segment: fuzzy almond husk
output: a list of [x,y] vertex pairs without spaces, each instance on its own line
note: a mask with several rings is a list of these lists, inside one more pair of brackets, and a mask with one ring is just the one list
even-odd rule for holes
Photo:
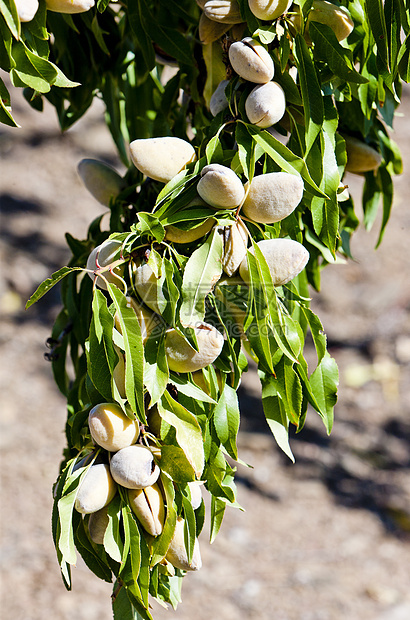
[[99,403],[90,410],[88,417],[88,423],[91,435],[95,443],[110,452],[114,452],[126,447],[130,446],[136,442],[139,436],[139,424],[137,420],[132,420],[126,415],[118,404],[114,403]]
[[17,12],[20,22],[24,22],[23,23],[31,21],[34,17],[38,9],[39,5],[39,0],[14,0],[16,6]]
[[[339,42],[347,38],[354,28],[354,23],[349,12],[345,7],[336,5],[326,0],[313,0],[312,8],[309,12],[305,30],[304,37],[308,45],[312,45],[312,41],[309,35],[309,23],[316,22],[329,26],[333,31]],[[291,21],[297,32],[301,32],[301,14],[299,13],[291,17]]]
[[169,181],[187,165],[196,159],[195,148],[188,142],[179,138],[166,136],[166,137],[139,139],[135,140],[130,143],[130,153],[132,161],[136,168],[141,172],[152,179],[165,183]]
[[353,173],[359,174],[374,170],[376,170],[381,164],[383,157],[378,151],[366,143],[354,137],[343,135],[346,144],[347,158],[346,170]]
[[200,238],[209,232],[215,224],[215,220],[212,218],[208,218],[198,226],[195,227],[188,230],[183,230],[177,227],[178,226],[169,225],[165,227],[166,232],[165,236],[165,240],[175,243],[183,244],[190,243]]
[[256,176],[244,186],[247,191],[246,198],[242,206],[241,212],[247,217],[255,222],[269,224],[280,221],[293,212],[302,199],[304,187],[302,177],[284,172],[274,172]]
[[273,80],[264,84],[256,86],[250,93],[246,99],[245,104],[245,110],[249,120],[253,124],[261,128],[267,128],[279,122],[285,113],[286,105],[286,99],[284,91],[282,87]]
[[89,469],[80,485],[75,501],[74,506],[77,511],[83,514],[88,514],[96,512],[110,503],[116,493],[117,487],[111,475],[109,466],[105,464],[93,464]]
[[208,0],[204,5],[203,10],[205,15],[210,19],[219,23],[224,23],[230,25],[240,23],[243,21],[240,13],[239,3],[235,0]]
[[245,38],[232,44],[229,49],[229,59],[233,69],[243,79],[254,83],[263,84],[271,81],[274,75],[274,66],[273,61],[268,52],[261,44],[249,37]]
[[[257,245],[263,254],[268,266],[274,286],[280,286],[288,282],[302,271],[309,259],[309,253],[303,245],[291,239],[280,238],[276,239],[263,240],[257,243]],[[242,278],[246,283],[250,282],[247,257],[245,257],[240,266],[239,271]],[[253,247],[249,251],[254,254]]]
[[175,530],[165,557],[173,566],[182,570],[189,571],[199,570],[201,568],[202,564],[198,539],[195,540],[193,554],[191,562],[189,562],[185,546],[184,537],[184,518],[178,518],[176,524]]
[[204,167],[201,172],[201,178],[198,183],[197,190],[202,199],[211,206],[218,209],[227,209],[237,207],[242,201],[245,195],[243,185],[240,179],[232,169],[219,164],[211,164]]
[[224,343],[224,339],[221,333],[214,327],[206,323],[203,323],[198,326],[193,326],[198,346],[197,352],[180,334],[177,330],[172,328],[167,330],[165,340],[165,351],[169,368],[170,370],[183,373],[192,372],[204,368],[215,361],[220,354]]
[[97,287],[103,290],[107,290],[107,286],[104,278],[109,282],[118,285],[124,273],[124,265],[122,264],[103,272],[103,277],[91,272],[104,267],[107,267],[114,262],[119,259],[119,253],[121,246],[121,242],[108,239],[101,244],[95,247],[90,254],[87,260],[86,267],[89,270],[88,275],[95,283]]
[[89,158],[85,158],[79,162],[77,169],[79,176],[87,189],[98,202],[106,207],[110,207],[110,201],[118,195],[124,187],[124,181],[114,168],[100,161]]
[[286,12],[294,0],[248,0],[249,8],[250,10],[258,19],[271,21],[277,18]]
[[221,80],[213,93],[210,99],[210,103],[209,107],[212,115],[215,116],[220,112],[228,107],[228,101],[226,97],[225,90],[229,83],[229,80],[223,79],[225,80]]
[[46,0],[46,4],[47,10],[60,13],[67,14],[75,14],[79,13],[86,12],[92,8],[95,4],[95,0]]
[[104,538],[105,533],[108,526],[109,522],[108,512],[109,504],[101,509],[91,514],[88,523],[88,529],[90,537],[95,544],[103,544]]
[[163,495],[157,483],[141,489],[132,489],[128,490],[128,495],[131,508],[144,529],[152,536],[156,536],[161,535],[165,519],[165,509]]
[[111,475],[116,482],[127,489],[141,489],[152,485],[157,481],[160,471],[154,460],[152,453],[148,448],[140,445],[132,445],[117,452],[111,458],[110,465]]
[[228,276],[232,276],[238,269],[247,252],[248,232],[247,227],[241,219],[239,219],[231,226],[224,227],[224,252],[222,260],[223,270]]

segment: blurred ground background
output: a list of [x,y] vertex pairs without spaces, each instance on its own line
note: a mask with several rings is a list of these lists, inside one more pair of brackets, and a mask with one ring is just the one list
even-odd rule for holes
[[[246,512],[228,509],[220,534],[211,548],[202,534],[203,569],[185,578],[182,603],[176,612],[163,610],[154,603],[154,619],[287,620],[406,620],[410,617],[409,569],[410,565],[410,239],[410,91],[406,89],[394,136],[403,151],[405,172],[396,182],[395,208],[382,245],[376,253],[377,224],[371,234],[360,230],[351,244],[356,261],[343,266],[328,267],[323,276],[322,294],[314,295],[313,308],[321,318],[329,338],[330,350],[340,366],[340,396],[334,430],[329,438],[315,413],[310,411],[304,432],[291,440],[297,463],[293,465],[279,452],[264,422],[254,370],[247,374],[240,390],[243,416],[239,438],[240,457],[254,468],[238,467],[238,500]],[[60,305],[56,288],[26,313],[23,305],[40,281],[68,261],[64,232],[83,239],[90,221],[102,212],[100,205],[87,193],[76,174],[76,165],[82,157],[96,157],[116,166],[122,172],[98,105],[66,135],[60,134],[53,109],[39,115],[13,91],[13,108],[22,129],[0,128],[1,160],[0,186],[1,230],[0,311],[2,315],[1,349],[1,609],[4,617],[16,620],[109,620],[111,585],[100,582],[80,561],[73,575],[73,592],[66,592],[61,581],[50,532],[51,492],[64,446],[65,403],[54,384],[49,364],[43,358],[46,340]],[[355,195],[359,214],[361,177],[345,178]]]

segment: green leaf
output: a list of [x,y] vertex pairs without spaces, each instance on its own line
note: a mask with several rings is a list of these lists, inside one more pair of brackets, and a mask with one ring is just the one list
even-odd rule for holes
[[320,412],[326,427],[328,434],[331,431],[333,423],[333,409],[337,399],[337,388],[339,381],[338,369],[335,360],[326,352],[320,363],[312,374],[309,381],[316,400],[320,407]]
[[92,311],[93,311],[88,341],[86,349],[87,357],[87,367],[88,373],[94,386],[107,401],[112,401],[112,374],[118,358],[114,348],[114,344],[112,339],[114,320],[107,307],[106,298],[100,290],[95,289],[92,305]]
[[193,252],[185,266],[182,285],[182,302],[180,312],[180,316],[181,324],[186,327],[200,323],[204,320],[205,312],[205,298],[219,279],[222,273],[222,264],[223,242],[222,237],[216,229],[214,229],[203,244]]
[[78,552],[79,552],[88,568],[98,577],[103,580],[110,583],[112,582],[112,574],[111,570],[107,564],[96,550],[96,544],[90,541],[86,533],[84,524],[85,520],[80,517],[74,539]]
[[19,43],[14,43],[12,51],[16,66],[12,74],[16,74],[21,81],[28,86],[41,93],[49,92],[51,86],[55,81],[57,77],[57,72],[54,66],[47,60],[30,51],[23,42]]
[[185,546],[187,553],[189,563],[192,561],[193,553],[197,535],[196,532],[196,524],[195,513],[192,506],[190,499],[184,495],[182,495],[182,501],[184,513],[184,538]]
[[14,127],[20,127],[13,117],[11,111],[10,96],[6,87],[2,79],[0,77],[0,122],[9,126]]
[[324,116],[323,98],[315,67],[311,57],[309,49],[303,37],[298,33],[295,38],[295,52],[303,102],[306,130],[305,140],[306,142],[306,153],[309,152],[318,135],[323,124]]
[[41,298],[54,286],[67,275],[75,271],[80,271],[83,269],[80,267],[66,267],[66,266],[53,273],[51,277],[42,282],[33,294],[29,299],[26,304],[26,309],[27,309]]
[[239,429],[240,417],[239,409],[236,391],[227,384],[226,384],[217,405],[214,410],[213,421],[218,438],[229,454],[233,459],[237,460],[238,456],[236,442],[237,434]]
[[380,183],[383,190],[383,214],[381,226],[377,242],[375,247],[378,248],[382,241],[386,227],[390,217],[391,211],[393,204],[393,184],[391,176],[387,169],[381,166],[378,171],[378,175],[380,179]]
[[204,402],[212,404],[216,404],[216,401],[207,394],[194,383],[190,381],[183,373],[179,375],[175,373],[171,373],[169,380],[169,384],[170,383],[175,386],[180,393],[188,397]]
[[106,553],[115,561],[122,565],[123,555],[122,553],[124,545],[120,531],[121,507],[121,500],[119,495],[115,496],[108,506],[107,513],[109,519],[107,527],[105,531],[103,543]]
[[175,428],[178,445],[182,448],[198,479],[201,477],[204,465],[204,448],[202,434],[199,424],[194,415],[173,399],[167,391],[166,391],[158,405],[159,414],[166,422]]
[[172,479],[174,481],[178,483],[184,483],[195,480],[195,471],[192,465],[188,460],[183,449],[177,446],[169,445],[164,444],[161,448],[161,458],[160,462],[161,470],[167,473]]
[[304,180],[310,188],[310,190],[313,194],[321,197],[326,196],[320,188],[319,188],[311,177],[305,161],[293,153],[289,148],[284,145],[272,135],[268,132],[257,128],[256,126],[247,124],[246,127],[252,137],[283,171],[293,174],[297,173],[301,175]]
[[136,215],[140,221],[141,235],[148,234],[152,235],[158,243],[162,242],[165,236],[165,230],[163,226],[156,216],[150,213],[140,212]]
[[169,544],[175,529],[176,520],[177,516],[175,508],[175,489],[172,481],[166,473],[161,472],[160,476],[163,489],[165,493],[165,502],[167,507],[166,516],[166,520],[161,535],[156,538],[153,543],[152,551],[151,566],[154,566],[164,558],[169,546]]
[[108,282],[107,287],[115,307],[124,340],[125,358],[125,388],[128,401],[133,411],[142,423],[146,423],[144,400],[143,378],[144,356],[140,325],[134,310],[128,306],[127,299],[123,293],[116,287]]
[[165,351],[165,332],[166,326],[162,325],[163,329],[158,333],[159,329],[155,329],[146,341],[144,347],[145,362],[144,365],[144,383],[151,397],[149,408],[156,404],[163,394],[167,386],[169,379],[169,373]]
[[314,229],[319,238],[329,249],[333,256],[335,256],[336,242],[338,234],[339,224],[339,210],[337,198],[337,190],[339,186],[340,180],[334,149],[330,136],[327,132],[322,131],[320,135],[320,140],[322,156],[322,178],[320,186],[329,198],[324,200],[315,196],[313,198],[311,204],[312,217]]
[[147,32],[144,19],[145,9],[143,2],[132,0],[127,0],[127,15],[131,28],[135,35],[141,49],[145,65],[145,70],[148,72],[152,70],[155,66],[155,53],[153,47],[151,38]]
[[275,367],[276,380],[275,385],[277,391],[280,396],[284,406],[285,412],[290,421],[298,427],[302,403],[302,390],[300,381],[291,361],[283,356]]
[[388,67],[388,47],[387,49],[388,40],[386,24],[383,8],[383,0],[364,0],[366,18],[368,22],[376,44],[379,58],[381,62],[387,69]]
[[[61,496],[57,503],[59,519],[60,533],[58,540],[58,548],[62,555],[63,560],[68,564],[75,565],[77,558],[75,548],[72,520],[75,501],[80,487],[92,464],[92,460],[87,467],[81,468],[74,472],[68,475],[65,481]],[[73,462],[69,467],[69,472],[72,472]]]
[[0,12],[3,16],[7,26],[15,39],[19,41],[20,35],[20,22],[16,6],[13,0],[0,0]]
[[221,527],[226,507],[226,501],[216,497],[212,496],[211,499],[211,514],[210,537],[210,543],[213,543]]
[[312,20],[309,24],[309,34],[315,45],[315,55],[319,55],[321,60],[327,63],[336,76],[343,80],[358,84],[368,83],[368,79],[356,71],[354,67],[352,51],[342,47],[330,26]]
[[259,371],[259,375],[262,383],[262,403],[265,417],[276,442],[282,451],[294,462],[295,460],[289,442],[289,420],[283,403],[276,389],[276,379],[271,375]]
[[184,35],[175,28],[169,28],[159,22],[156,16],[152,15],[146,0],[139,0],[140,10],[143,20],[144,28],[147,34],[158,44],[160,48],[170,56],[176,59],[180,64],[191,66],[193,65],[193,56],[190,45]]

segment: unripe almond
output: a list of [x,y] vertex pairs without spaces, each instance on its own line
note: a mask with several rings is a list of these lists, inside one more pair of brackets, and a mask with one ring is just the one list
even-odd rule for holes
[[83,480],[80,485],[74,505],[75,509],[82,514],[89,514],[98,511],[108,504],[113,498],[116,492],[116,485],[111,475],[109,466],[105,464],[97,464],[90,467]]
[[240,264],[245,256],[247,251],[248,233],[247,227],[241,219],[239,219],[231,226],[224,227],[224,252],[222,260],[223,270],[228,276],[232,276],[237,270]]
[[153,536],[157,536],[161,534],[165,518],[165,514],[164,499],[157,483],[142,489],[128,489],[128,495],[131,508],[144,529]]
[[211,164],[204,167],[201,172],[201,178],[198,183],[197,190],[202,199],[206,201],[211,206],[217,209],[232,208],[237,207],[242,201],[244,197],[244,188],[242,182],[233,170],[225,166],[218,164]]
[[291,4],[293,0],[248,0],[249,8],[252,13],[258,18],[262,20],[273,20],[277,18],[287,11]]
[[169,369],[176,372],[193,372],[205,367],[214,362],[221,352],[224,344],[224,339],[221,333],[214,327],[206,323],[203,323],[198,326],[193,327],[195,334],[199,350],[197,351],[174,329],[167,330],[165,340],[165,350]]
[[139,445],[132,445],[118,451],[112,456],[110,464],[111,475],[117,483],[126,488],[131,489],[141,489],[152,485],[157,481],[160,471],[153,458],[151,451],[146,447]]
[[241,15],[238,2],[235,0],[208,0],[204,5],[203,10],[205,15],[210,19],[217,22],[229,24],[229,25],[243,22]]
[[109,208],[111,199],[115,198],[125,186],[124,181],[114,168],[100,161],[93,159],[84,159],[79,162],[77,168],[78,172],[86,188],[98,202]]
[[271,81],[264,84],[256,86],[247,97],[245,103],[245,110],[249,120],[253,124],[259,127],[264,128],[270,127],[280,121],[284,114],[286,107],[286,101],[285,94],[281,86],[275,82]]
[[163,304],[166,304],[166,299],[161,288],[158,285],[158,279],[148,262],[139,262],[135,262],[133,266],[133,281],[135,289],[146,305],[154,312],[161,314],[161,309]]
[[120,406],[114,403],[100,403],[91,409],[88,418],[88,422],[91,435],[96,444],[108,451],[113,452],[129,446],[135,443],[139,436],[139,424],[137,420],[132,420],[125,415]]
[[90,254],[87,260],[86,268],[89,270],[88,275],[94,281],[97,286],[103,290],[107,290],[107,286],[104,277],[108,282],[119,285],[124,272],[124,265],[118,265],[118,266],[103,272],[104,273],[100,276],[90,272],[92,271],[97,271],[101,268],[107,267],[115,261],[119,259],[119,253],[122,243],[117,241],[108,239],[101,244],[95,247]]
[[46,0],[46,5],[47,9],[53,12],[56,12],[69,14],[73,14],[85,12],[92,8],[95,4],[95,0]]
[[199,31],[198,29],[199,38],[202,44],[207,45],[212,43],[218,40],[222,36],[230,29],[231,25],[226,23],[217,22],[210,19],[202,12],[199,22]]
[[90,537],[94,543],[99,544],[103,544],[105,532],[106,532],[109,522],[108,512],[109,504],[101,509],[91,514],[88,523],[88,529]]
[[189,562],[185,546],[184,537],[184,518],[178,518],[176,524],[175,530],[165,557],[174,567],[187,571],[199,570],[202,565],[198,539],[195,540],[193,554],[191,562]]
[[229,59],[234,70],[239,76],[248,81],[260,84],[266,83],[272,80],[274,73],[274,65],[271,57],[265,48],[250,37],[246,37],[241,41],[236,42],[231,45],[229,49]]
[[169,181],[187,165],[196,159],[195,149],[189,142],[175,137],[159,137],[157,138],[137,139],[130,143],[130,152],[132,161],[138,170],[147,176],[155,180],[165,183]]
[[189,490],[190,488],[191,498],[191,504],[194,510],[196,510],[201,505],[202,501],[202,483],[201,483],[197,481],[191,481],[193,482],[188,482]]
[[346,170],[358,174],[370,171],[375,170],[379,167],[383,159],[382,155],[368,144],[354,137],[343,135],[346,143],[347,159]]
[[39,5],[39,0],[14,0],[20,22],[27,22],[31,21],[34,17],[38,9]]
[[[257,243],[267,263],[272,279],[274,286],[280,286],[288,282],[303,270],[309,259],[309,253],[303,245],[291,239],[278,238],[276,239],[263,240]],[[249,283],[249,270],[246,256],[239,268],[240,275],[245,282]],[[255,250],[251,247],[250,251],[253,255]]]
[[229,80],[222,80],[218,85],[210,99],[210,111],[213,116],[215,116],[220,112],[228,107],[228,101],[226,97],[225,90],[228,84],[229,84]]
[[251,184],[247,183],[245,188],[249,187],[242,209],[243,215],[256,222],[268,224],[280,221],[293,212],[302,199],[304,186],[302,178],[300,176],[282,172],[274,172],[256,176],[252,179]]
[[[345,7],[336,5],[326,0],[314,0],[308,15],[304,36],[307,43],[311,45],[312,41],[309,35],[309,23],[316,22],[329,26],[333,31],[339,42],[347,38],[354,28],[354,24],[349,12]],[[296,16],[292,16],[291,21],[298,32],[301,32],[301,16],[299,12]]]
[[174,243],[184,244],[192,242],[199,239],[210,231],[215,224],[215,220],[212,218],[208,218],[198,226],[195,227],[188,230],[182,230],[176,226],[170,225],[165,227],[166,232],[165,239]]

